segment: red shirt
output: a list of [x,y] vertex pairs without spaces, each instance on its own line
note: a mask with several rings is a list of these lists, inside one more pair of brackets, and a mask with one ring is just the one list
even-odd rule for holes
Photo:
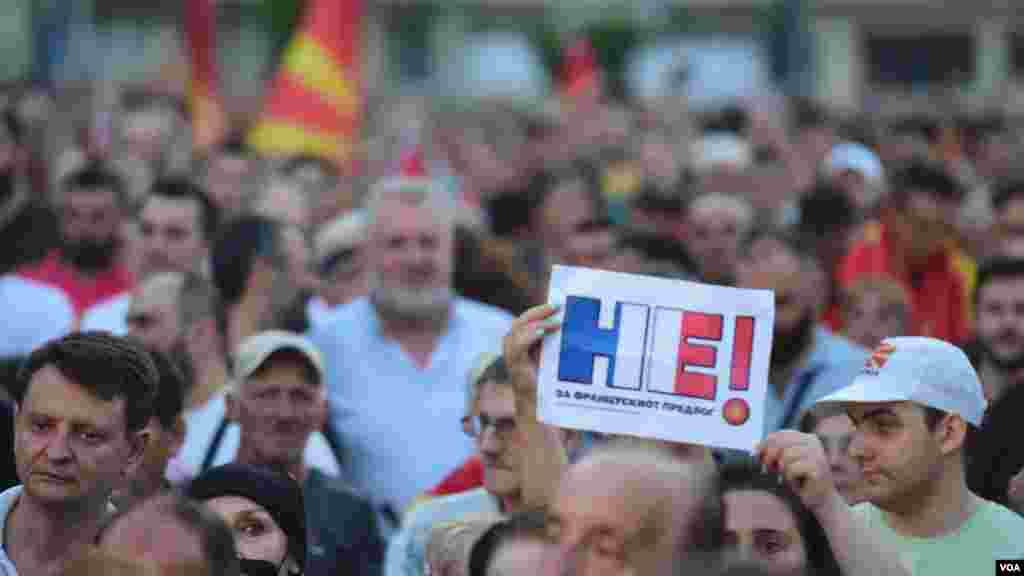
[[115,264],[109,268],[91,276],[82,275],[61,258],[58,250],[53,250],[42,261],[16,269],[15,275],[56,287],[64,291],[73,305],[77,319],[89,307],[99,302],[132,289],[135,280],[132,275],[122,264]]
[[479,456],[473,456],[466,461],[442,480],[439,484],[428,492],[428,496],[441,496],[459,493],[474,489],[483,485],[483,467]]
[[929,258],[916,283],[906,274],[895,271],[890,261],[891,239],[886,233],[885,226],[877,222],[872,222],[865,225],[860,237],[852,246],[840,263],[837,274],[837,280],[841,288],[845,289],[858,280],[870,277],[886,277],[899,282],[910,296],[911,303],[909,335],[934,337],[955,343],[964,343],[970,337],[970,292],[973,282],[971,271],[973,267],[957,249],[951,247],[938,252]]

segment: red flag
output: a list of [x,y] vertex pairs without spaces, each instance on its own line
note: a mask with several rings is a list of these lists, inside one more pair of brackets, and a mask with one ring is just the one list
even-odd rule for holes
[[363,0],[308,0],[299,28],[285,52],[281,68],[264,105],[263,114],[249,135],[249,142],[257,150],[268,155],[310,154],[334,161],[342,168],[349,164],[360,133],[362,110],[361,55],[363,14]]
[[212,0],[187,0],[185,25],[186,45],[189,62],[189,105],[192,122],[194,147],[201,151],[220,141],[227,129],[227,121],[219,93],[219,78],[215,46],[215,18]]
[[576,108],[583,104],[595,102],[600,94],[598,62],[596,52],[588,39],[581,38],[568,47],[564,54],[561,73],[563,101],[571,108]]

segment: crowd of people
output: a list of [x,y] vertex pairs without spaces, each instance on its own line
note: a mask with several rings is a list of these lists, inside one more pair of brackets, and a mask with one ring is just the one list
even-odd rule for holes
[[[712,113],[688,113],[679,101],[626,104],[597,100],[531,110],[493,101],[457,114],[420,103],[392,117],[398,134],[414,123],[419,140],[411,147],[385,135],[365,143],[365,155],[346,167],[309,155],[267,159],[246,145],[243,125],[208,150],[185,150],[190,121],[176,97],[155,91],[125,92],[108,142],[58,138],[61,100],[38,90],[8,88],[0,126],[0,349],[4,380],[0,416],[8,430],[0,497],[0,574],[189,574],[417,576],[738,574],[879,576],[990,573],[998,559],[1024,559],[1024,453],[1016,443],[1024,385],[1024,175],[1014,173],[1023,142],[1008,119],[846,117],[804,99],[727,103]],[[551,267],[559,264],[774,291],[775,311],[763,440],[754,456],[702,446],[554,428],[537,418],[538,347],[559,332],[558,309],[545,303]]]

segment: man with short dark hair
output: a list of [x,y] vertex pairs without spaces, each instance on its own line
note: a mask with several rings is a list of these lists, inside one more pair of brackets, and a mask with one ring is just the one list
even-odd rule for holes
[[1023,481],[1024,453],[1020,449],[1019,432],[1021,407],[1024,402],[1024,259],[996,258],[983,265],[979,270],[977,287],[975,292],[976,318],[975,362],[985,395],[990,404],[980,429],[970,439],[967,479],[970,487],[980,496],[1008,506],[1019,512],[1024,512],[1024,494],[1009,488]]
[[17,269],[15,274],[19,277],[62,290],[72,304],[77,319],[92,305],[125,292],[133,286],[134,278],[120,258],[122,228],[129,206],[128,193],[122,178],[101,163],[94,162],[69,175],[62,183],[56,202],[60,226],[60,246],[40,262]]
[[169,461],[178,452],[185,439],[185,422],[182,416],[186,389],[186,384],[179,366],[163,352],[149,345],[149,351],[159,376],[154,404],[154,413],[148,425],[149,438],[141,464],[122,489],[116,490],[112,499],[120,510],[171,488],[166,476]]
[[985,263],[979,270],[975,296],[975,331],[980,355],[978,369],[986,398],[994,403],[1011,388],[1024,383],[1024,260],[1004,258],[999,258]]
[[264,215],[248,214],[228,223],[213,246],[211,262],[212,279],[220,298],[224,334],[226,338],[226,350],[233,351],[243,339],[260,331],[282,327],[285,313],[298,294],[296,279],[289,274],[291,269],[283,225]]
[[769,228],[759,228],[752,231],[741,244],[737,270],[737,284],[740,288],[773,290],[775,297],[774,333],[770,365],[768,395],[766,399],[765,430],[769,432],[785,428],[796,428],[801,414],[823,396],[838,389],[853,379],[866,357],[866,351],[843,337],[833,334],[818,322],[814,283],[810,281],[811,257],[791,236]]
[[21,484],[0,494],[0,520],[4,542],[0,557],[0,571],[6,574],[58,574],[64,564],[92,541],[109,510],[111,493],[140,466],[149,434],[145,427],[152,415],[158,373],[149,354],[134,342],[102,333],[77,333],[51,342],[31,354],[21,369],[10,390],[18,406],[14,429],[16,466]]
[[992,196],[993,219],[992,234],[992,249],[997,256],[1013,258],[1024,258],[1024,179],[1009,179],[998,183]]
[[169,493],[142,502],[117,514],[107,523],[97,538],[97,545],[100,552],[113,559],[136,565],[144,563],[163,571],[178,574],[182,570],[191,570],[212,576],[236,576],[240,574],[238,554],[231,531],[220,518],[201,505],[177,494]]
[[[860,490],[868,500],[852,509],[858,521],[898,552],[902,565],[912,576],[989,573],[997,559],[1024,559],[1024,520],[1001,505],[980,498],[969,489],[965,477],[965,440],[971,427],[980,425],[987,406],[978,377],[962,350],[946,342],[928,337],[887,338],[879,345],[852,384],[820,400],[822,404],[841,404],[852,418],[856,431],[849,451],[864,472]],[[816,437],[789,431],[770,435],[758,450],[764,464],[781,472],[826,528],[849,512],[832,484],[823,452]]]
[[[169,177],[156,180],[144,199],[138,216],[139,276],[144,280],[163,272],[195,273],[205,275],[209,252],[217,231],[219,217],[217,210],[204,190],[183,177]],[[127,333],[126,315],[133,295],[126,292],[96,304],[85,311],[82,318],[82,328],[86,330],[104,330],[119,334]]]
[[840,263],[837,272],[837,282],[844,290],[859,279],[877,277],[890,278],[902,285],[910,296],[911,313],[909,334],[939,338],[963,344],[969,336],[970,289],[975,266],[968,256],[953,245],[954,225],[964,192],[960,184],[942,169],[922,162],[913,162],[895,173],[890,191],[883,203],[879,221],[867,222]]

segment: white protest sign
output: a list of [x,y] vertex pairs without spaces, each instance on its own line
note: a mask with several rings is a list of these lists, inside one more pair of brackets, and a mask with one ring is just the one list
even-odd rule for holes
[[561,427],[652,438],[749,451],[763,438],[764,412],[774,316],[774,297],[771,291],[741,289],[582,268],[557,266],[552,270],[548,303],[561,306],[562,329],[544,340],[538,382],[538,415],[542,421]]

